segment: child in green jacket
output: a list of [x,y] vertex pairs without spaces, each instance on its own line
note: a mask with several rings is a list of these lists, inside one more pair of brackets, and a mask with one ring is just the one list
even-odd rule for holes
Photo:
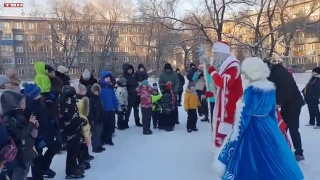
[[152,89],[153,87],[152,102],[152,108],[153,113],[152,115],[153,123],[153,127],[155,130],[158,126],[158,122],[160,119],[161,105],[159,104],[162,97],[162,96],[159,92],[158,88],[157,83],[153,83]]

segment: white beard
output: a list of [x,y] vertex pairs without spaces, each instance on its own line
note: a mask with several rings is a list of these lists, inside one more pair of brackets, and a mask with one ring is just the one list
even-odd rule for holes
[[219,71],[222,64],[229,56],[229,54],[214,52],[216,53],[213,53],[212,61],[212,65],[215,69]]

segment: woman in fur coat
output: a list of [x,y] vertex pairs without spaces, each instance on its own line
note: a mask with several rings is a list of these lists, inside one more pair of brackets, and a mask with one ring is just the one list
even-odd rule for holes
[[303,180],[304,178],[301,170],[297,162],[284,137],[278,127],[276,116],[276,97],[274,84],[267,80],[270,71],[265,63],[260,58],[248,58],[242,62],[241,70],[249,83],[244,92],[243,101],[237,104],[242,108],[237,108],[236,120],[233,131],[223,146],[214,163],[215,169],[220,176],[222,180],[246,180],[250,179],[261,180]]

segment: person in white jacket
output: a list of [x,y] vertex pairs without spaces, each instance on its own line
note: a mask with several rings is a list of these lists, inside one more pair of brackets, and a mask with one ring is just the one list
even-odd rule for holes
[[127,112],[128,100],[128,94],[126,86],[127,81],[125,78],[121,77],[117,82],[117,86],[116,95],[119,103],[118,114],[118,118],[117,125],[119,130],[124,130],[128,128],[130,128],[125,120],[125,113]]

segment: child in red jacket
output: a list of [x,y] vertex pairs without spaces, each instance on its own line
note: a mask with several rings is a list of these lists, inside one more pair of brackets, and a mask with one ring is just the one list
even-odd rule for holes
[[152,114],[152,96],[153,90],[151,86],[149,84],[148,80],[143,80],[139,86],[137,88],[137,93],[140,97],[140,103],[142,116],[143,130],[143,134],[146,135],[151,135],[152,133],[151,128],[150,130],[150,125]]

